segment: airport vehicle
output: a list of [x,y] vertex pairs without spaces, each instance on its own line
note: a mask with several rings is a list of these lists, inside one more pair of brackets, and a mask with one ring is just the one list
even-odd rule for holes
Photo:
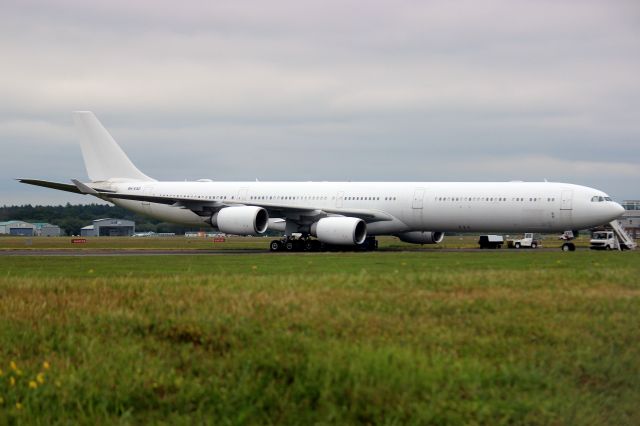
[[375,248],[375,235],[393,235],[406,242],[418,244],[436,244],[443,240],[445,232],[554,232],[588,228],[608,222],[622,214],[624,209],[600,190],[574,184],[543,182],[319,182],[220,182],[204,179],[192,182],[160,182],[144,174],[133,164],[92,112],[81,111],[72,114],[80,137],[82,154],[90,182],[71,179],[72,184],[33,179],[17,179],[23,183],[94,196],[128,209],[165,221],[200,227],[210,227],[227,234],[260,235],[268,229],[284,232],[284,237],[271,243],[270,250],[318,250],[325,245]]
[[617,248],[618,243],[613,232],[611,231],[598,231],[594,232],[590,241],[590,249],[599,249],[612,250]]
[[517,249],[524,248],[530,248],[534,249],[541,245],[540,240],[535,238],[534,237],[533,233],[525,233],[523,238],[510,240],[508,242],[508,248],[513,248]]
[[501,247],[504,242],[504,238],[500,235],[480,235],[478,243],[481,249],[497,249],[501,248]]
[[[620,225],[618,221],[614,221],[615,223],[611,222],[612,230],[600,230],[593,232],[590,242],[590,249],[597,250],[630,250],[635,249],[636,244],[633,240]],[[617,224],[620,229],[615,229]]]

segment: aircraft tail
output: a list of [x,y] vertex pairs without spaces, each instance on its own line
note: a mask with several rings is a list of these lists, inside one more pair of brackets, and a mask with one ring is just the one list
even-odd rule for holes
[[76,111],[72,114],[79,136],[82,153],[87,173],[90,179],[95,182],[116,178],[145,181],[155,181],[139,170],[130,160],[124,152],[91,111]]

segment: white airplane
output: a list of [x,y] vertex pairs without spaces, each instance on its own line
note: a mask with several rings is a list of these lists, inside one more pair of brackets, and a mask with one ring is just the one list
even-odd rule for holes
[[[17,179],[21,182],[75,193],[91,195],[125,208],[165,221],[192,226],[210,226],[228,234],[259,235],[270,229],[284,232],[284,239],[271,241],[270,250],[317,250],[326,245],[354,246],[373,250],[377,245],[375,235],[392,235],[407,243],[432,244],[442,242],[445,232],[555,232],[584,229],[607,223],[620,216],[624,209],[604,192],[588,187],[564,183],[540,182],[233,182],[217,182],[207,179],[189,182],[159,182],[142,173],[130,160],[92,112],[80,111],[72,114],[79,134],[83,158],[90,181],[84,183],[74,179],[71,184],[29,179]],[[563,250],[573,250],[576,246],[566,242]]]

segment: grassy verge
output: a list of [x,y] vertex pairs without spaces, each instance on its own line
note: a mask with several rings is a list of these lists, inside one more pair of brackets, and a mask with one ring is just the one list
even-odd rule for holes
[[0,423],[192,423],[196,421],[215,424],[476,423],[637,424],[640,420],[640,317],[640,255],[636,253],[451,253],[353,253],[339,254],[72,258],[0,257]]

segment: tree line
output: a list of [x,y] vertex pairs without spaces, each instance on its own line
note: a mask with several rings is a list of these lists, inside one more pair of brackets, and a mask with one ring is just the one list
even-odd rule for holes
[[0,207],[0,222],[12,220],[21,220],[27,222],[46,222],[59,226],[66,235],[79,235],[82,227],[92,224],[92,220],[104,218],[113,218],[133,220],[136,224],[136,232],[155,232],[159,233],[172,232],[178,234],[183,234],[188,231],[197,231],[199,228],[187,227],[165,222],[141,215],[135,213],[117,206],[100,204],[72,205],[68,202],[66,205],[52,206],[28,205]]

